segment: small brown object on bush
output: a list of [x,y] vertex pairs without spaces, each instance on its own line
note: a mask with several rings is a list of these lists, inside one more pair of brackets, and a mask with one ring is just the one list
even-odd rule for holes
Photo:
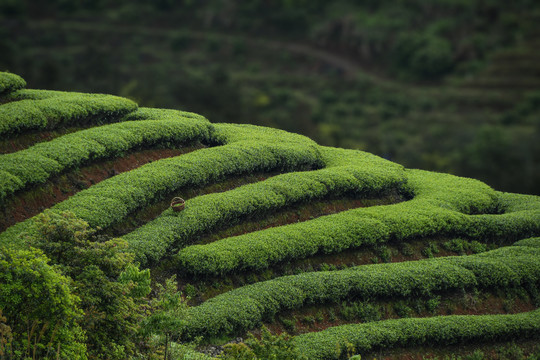
[[171,204],[172,209],[176,212],[182,211],[185,207],[185,200],[179,197],[176,197],[172,199]]

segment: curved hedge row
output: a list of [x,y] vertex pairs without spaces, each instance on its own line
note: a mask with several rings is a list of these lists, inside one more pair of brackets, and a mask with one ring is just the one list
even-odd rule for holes
[[314,360],[318,359],[322,360],[341,359],[339,349],[345,349],[345,344],[349,343],[354,346],[356,353],[365,353],[381,348],[416,346],[436,344],[446,345],[459,344],[469,342],[528,339],[537,338],[540,333],[540,309],[531,312],[509,315],[482,315],[478,316],[468,315],[443,316],[427,318],[398,319],[333,327],[319,332],[309,333],[297,336],[293,340],[300,353]]
[[540,249],[535,247],[517,246],[504,248],[476,255],[430,259],[420,261],[360,266],[338,271],[305,273],[300,275],[286,276],[242,287],[217,296],[198,306],[189,309],[188,322],[183,332],[186,338],[201,336],[215,336],[219,334],[233,334],[251,329],[260,325],[263,320],[271,318],[278,312],[289,309],[295,309],[314,303],[337,302],[350,297],[365,299],[419,296],[477,286],[487,288],[540,281]]
[[0,72],[0,96],[3,96],[14,91],[24,88],[27,85],[24,79],[17,75],[6,72]]
[[8,196],[27,186],[44,182],[52,176],[66,169],[79,166],[86,162],[105,158],[118,156],[124,152],[139,147],[168,142],[177,144],[181,144],[196,140],[209,142],[213,128],[209,121],[201,117],[185,118],[182,112],[171,110],[159,110],[143,109],[134,114],[139,114],[146,120],[136,120],[93,128],[62,136],[50,141],[37,144],[25,150],[10,154],[0,155],[0,203]]
[[512,245],[514,246],[523,246],[536,247],[540,247],[540,237],[536,237],[534,238],[524,239],[517,242]]
[[98,120],[102,122],[112,122],[137,109],[137,104],[130,100],[112,95],[66,93],[61,95],[49,97],[39,100],[22,100],[5,104],[0,106],[0,136],[6,136],[32,130],[53,129],[65,125],[76,125]]
[[[316,167],[321,165],[320,154],[314,142],[302,136],[271,129],[261,131],[256,127],[228,125],[215,126],[217,132],[212,140],[226,141],[226,145],[199,150],[177,157],[164,159],[147,164],[137,169],[117,175],[78,193],[53,207],[55,211],[71,211],[78,217],[86,221],[92,226],[105,228],[122,219],[136,209],[144,206],[164,195],[184,186],[206,184],[228,176],[251,172],[280,170],[289,171],[308,166]],[[33,231],[33,218],[11,227],[0,235],[0,242],[16,245],[21,242],[17,238],[21,232]],[[229,142],[229,133],[232,139],[239,134],[243,138],[251,138],[255,140]],[[278,136],[282,139],[279,144],[273,140]]]
[[[377,194],[397,187],[404,181],[403,170],[378,176],[377,172],[366,166],[362,168],[356,167],[331,168],[319,170],[278,175],[261,182],[247,185],[225,192],[205,195],[187,201],[185,210],[178,214],[168,209],[161,216],[124,237],[138,258],[151,257],[156,261],[163,255],[169,245],[174,243],[178,247],[182,247],[190,243],[190,238],[224,224],[235,223],[243,217],[267,213],[290,205],[315,199],[320,199],[330,195],[338,196],[344,194]],[[206,263],[217,267],[215,271],[220,272],[232,263],[214,263],[225,257],[207,258]],[[280,253],[285,252],[288,245],[281,247],[275,245]],[[367,229],[361,225],[359,228]]]
[[[415,199],[398,204],[351,210],[296,224],[288,225],[228,238],[204,245],[193,245],[181,250],[178,255],[182,270],[198,275],[218,275],[240,270],[264,269],[278,262],[309,257],[317,253],[334,253],[368,244],[373,244],[397,239],[401,241],[413,238],[445,234],[457,236],[473,236],[477,238],[491,236],[529,236],[540,232],[540,204],[535,197],[531,197],[529,203],[537,204],[527,211],[523,210],[518,215],[510,213],[494,215],[467,215],[467,213],[481,211],[494,211],[499,205],[497,193],[486,185],[478,181],[444,174],[430,173],[416,170],[407,170],[409,182],[406,186],[414,193]],[[353,167],[342,168],[337,167],[327,169],[330,178],[348,175]],[[400,179],[387,174],[381,178],[393,184]],[[219,196],[226,199],[226,193]],[[370,169],[363,168],[373,175]],[[376,183],[378,179],[371,178]],[[189,228],[189,223],[183,227]]]

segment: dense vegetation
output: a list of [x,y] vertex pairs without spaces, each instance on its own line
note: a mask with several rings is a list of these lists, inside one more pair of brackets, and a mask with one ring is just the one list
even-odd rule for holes
[[78,1],[57,0],[46,2],[5,0],[0,6],[0,69],[20,74],[37,88],[117,94],[134,99],[142,106],[180,108],[199,113],[214,121],[244,123],[275,127],[309,136],[323,145],[365,150],[412,168],[420,168],[477,178],[502,191],[540,194],[539,124],[540,108],[540,57],[538,40],[540,33],[540,7],[537,0],[501,1],[497,0],[377,1],[322,1],[288,0],[239,2],[230,0],[178,1]]
[[[500,192],[475,179],[408,168],[365,152],[321,146],[307,137],[275,129],[243,124],[212,123],[200,115],[174,110],[140,108],[133,102],[119,97],[24,89],[26,82],[14,74],[1,73],[0,123],[10,127],[3,134],[7,143],[25,139],[24,149],[0,155],[2,210],[21,219],[0,234],[0,357],[11,359],[212,359],[355,359],[354,355],[376,356],[376,351],[423,346],[445,349],[454,344],[486,350],[496,341],[519,350],[521,359],[540,350],[529,345],[539,340],[540,270],[540,197]],[[86,166],[106,160],[120,165],[134,154],[187,147],[197,144],[193,151],[153,161],[96,178],[89,186],[57,182],[58,177],[72,178]],[[32,195],[45,186],[55,193],[74,192],[72,196],[26,217],[18,215],[21,207],[32,207]],[[179,213],[170,208],[167,199],[192,193]],[[112,227],[129,225],[119,238],[110,237]]]

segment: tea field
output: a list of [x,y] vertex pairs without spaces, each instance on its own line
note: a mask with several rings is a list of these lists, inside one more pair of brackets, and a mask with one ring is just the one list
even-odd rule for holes
[[[525,357],[539,349],[534,346],[540,339],[540,196],[500,192],[477,180],[405,167],[366,152],[323,146],[304,136],[256,125],[221,123],[190,112],[140,107],[129,99],[109,95],[26,89],[26,82],[17,75],[0,72],[0,248],[26,252],[29,238],[39,236],[41,219],[68,212],[95,230],[104,239],[121,238],[141,269],[150,269],[153,292],[174,274],[189,305],[170,334],[175,343],[198,341],[197,350],[209,354],[191,352],[190,359],[217,356],[223,344],[244,339],[251,330],[258,336],[263,325],[276,334],[285,331],[294,336],[289,342],[307,359],[346,359],[360,353],[363,358],[465,355],[480,349],[496,357],[493,346],[512,346]],[[186,199],[184,211],[173,211],[169,201],[176,196]],[[10,326],[10,318],[0,301],[1,323]],[[0,295],[7,297],[17,294],[0,288]]]

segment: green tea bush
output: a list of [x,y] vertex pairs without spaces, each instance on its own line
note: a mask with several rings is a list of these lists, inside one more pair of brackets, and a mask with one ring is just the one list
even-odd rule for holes
[[14,192],[28,186],[44,182],[52,176],[66,169],[77,167],[85,163],[105,158],[118,156],[139,147],[168,143],[178,145],[194,141],[208,142],[213,131],[210,123],[204,118],[189,118],[183,117],[182,112],[171,110],[159,110],[141,109],[140,114],[146,119],[138,121],[134,120],[126,122],[102,126],[80,131],[57,138],[51,141],[37,144],[28,149],[11,154],[0,155],[0,172],[6,176],[4,180],[0,185],[0,201]]
[[345,341],[352,343],[357,353],[365,353],[380,347],[389,348],[395,347],[416,346],[439,344],[462,344],[468,342],[534,338],[540,332],[540,309],[530,312],[510,315],[454,316],[447,316],[427,318],[414,318],[382,321],[360,324],[338,326],[317,332],[300,335],[293,340],[300,352],[310,359],[339,359],[335,346]]
[[0,72],[0,96],[4,96],[7,94],[23,88],[27,85],[24,79],[17,75],[6,72]]
[[[305,167],[319,167],[321,163],[320,153],[314,142],[302,136],[271,129],[260,129],[254,126],[232,125],[220,125],[210,141],[227,144],[200,150],[179,157],[169,158],[147,164],[135,170],[117,175],[78,193],[65,201],[54,206],[52,210],[59,212],[64,211],[71,211],[78,217],[88,222],[92,226],[105,228],[116,222],[121,220],[136,209],[143,207],[181,187],[192,185],[198,186],[223,179],[228,176],[261,171],[281,171],[286,172]],[[144,254],[151,254],[156,259],[164,254],[168,245],[173,243],[175,235],[163,231],[157,240],[151,226],[143,228],[153,241],[148,243],[145,237],[138,241],[146,248]],[[33,232],[33,218],[11,227],[0,235],[0,240],[17,246],[17,235],[23,232]],[[137,246],[132,238],[126,237],[133,247]],[[135,251],[141,261],[145,261],[144,256],[139,256],[139,252]],[[274,141],[277,135],[281,140],[278,144]],[[16,179],[7,178],[11,182],[16,183]],[[167,217],[174,223],[175,217]],[[154,249],[160,252],[153,255]],[[247,138],[252,140],[237,140]]]
[[534,238],[530,238],[521,240],[513,244],[513,246],[521,246],[536,247],[540,247],[540,237],[536,237]]
[[[408,182],[403,186],[405,192],[411,192],[415,198],[398,204],[351,210],[300,223],[273,228],[224,239],[205,245],[194,245],[181,250],[178,257],[181,269],[193,274],[206,275],[217,275],[242,270],[260,270],[279,262],[305,258],[318,253],[334,253],[361,246],[379,244],[392,240],[405,241],[409,239],[439,235],[459,235],[490,239],[496,237],[520,237],[540,232],[540,203],[536,197],[524,198],[519,208],[499,203],[498,193],[479,181],[442,174],[407,169]],[[369,176],[370,183],[363,174],[355,174],[356,167],[331,167],[317,171],[334,179],[334,185],[340,179],[339,174],[353,173],[364,185],[366,189],[380,190],[387,186],[399,186],[403,183],[397,170],[377,178],[377,168],[376,164]],[[506,214],[468,215],[472,213],[498,211],[498,206],[504,206]],[[325,149],[323,155],[327,160],[332,152]],[[183,220],[182,232],[189,228]],[[350,175],[341,181],[352,181]],[[228,198],[226,193],[216,197]],[[512,195],[505,195],[506,202]],[[332,165],[339,165],[328,161]]]
[[124,115],[137,109],[137,104],[130,100],[110,95],[68,93],[39,100],[22,100],[5,104],[0,106],[0,135],[5,137],[31,130],[53,129],[64,125],[79,125],[87,123],[100,122],[104,123],[117,121]]
[[289,260],[306,258],[319,253],[336,253],[347,249],[386,241],[389,237],[389,232],[382,222],[357,216],[357,212],[347,211],[336,215],[326,216],[305,222],[272,228],[256,232],[220,240],[210,244],[189,246],[179,252],[178,257],[180,268],[192,274],[205,275],[219,275],[235,271],[264,269],[273,264]]
[[538,282],[540,278],[540,252],[536,247],[516,246],[496,250],[480,254],[467,256],[430,259],[412,262],[360,266],[338,271],[305,273],[298,275],[286,276],[242,287],[217,296],[196,307],[189,309],[190,317],[184,333],[186,337],[197,336],[213,336],[219,334],[232,334],[259,326],[263,318],[270,318],[281,311],[299,308],[313,303],[338,302],[351,297],[362,299],[385,298],[402,298],[424,296],[430,296],[436,293],[475,287],[489,288]]

